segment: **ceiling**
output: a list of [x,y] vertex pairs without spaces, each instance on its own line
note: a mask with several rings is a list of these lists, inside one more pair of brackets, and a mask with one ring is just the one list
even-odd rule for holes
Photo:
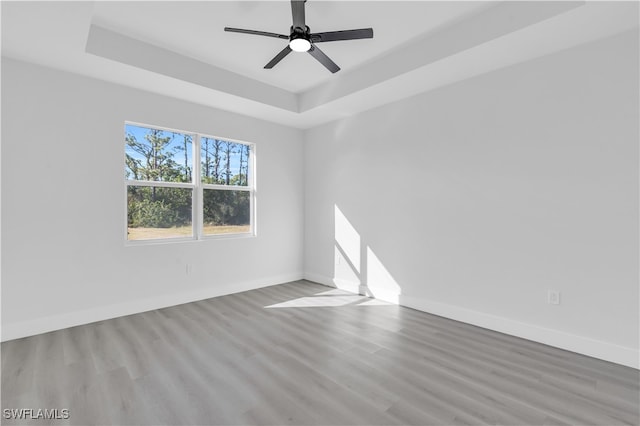
[[306,21],[313,32],[373,27],[374,39],[324,43],[321,49],[343,69],[333,75],[307,53],[292,53],[270,71],[262,68],[287,42],[280,39],[224,32],[223,27],[229,26],[287,34],[292,23],[289,1],[202,1],[2,2],[2,56],[27,61],[300,128],[311,127],[474,76],[638,27],[638,2],[603,2],[367,1],[337,1],[307,0]]

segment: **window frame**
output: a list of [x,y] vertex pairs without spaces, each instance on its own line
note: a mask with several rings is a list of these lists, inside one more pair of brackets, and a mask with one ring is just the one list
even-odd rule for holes
[[[126,138],[126,126],[128,125],[166,132],[184,134],[192,136],[191,157],[193,162],[192,169],[192,182],[174,182],[135,180],[124,178],[124,217],[125,221],[124,231],[125,245],[143,245],[173,243],[222,239],[256,237],[256,144],[251,142],[243,141],[236,139],[189,131],[185,131],[162,126],[152,125],[131,121],[125,121],[123,129]],[[179,237],[132,240],[128,239],[128,188],[131,186],[162,187],[188,189],[192,190],[192,236]],[[247,186],[216,184],[207,184],[202,182],[201,169],[201,138],[217,139],[237,144],[241,144],[249,147],[249,158],[247,162]],[[249,192],[249,232],[235,232],[220,234],[204,234],[204,219],[203,198],[205,189],[216,190]],[[123,152],[123,165],[126,165],[126,143]]]

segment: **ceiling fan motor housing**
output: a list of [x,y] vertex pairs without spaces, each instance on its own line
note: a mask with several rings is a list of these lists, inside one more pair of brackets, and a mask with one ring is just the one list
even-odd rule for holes
[[299,27],[293,27],[292,25],[290,35],[290,41],[301,38],[305,39],[309,41],[310,41],[310,34],[311,36],[310,28],[307,26],[303,29]]
[[323,32],[312,34],[309,27],[305,24],[305,7],[306,0],[291,0],[291,5],[293,25],[291,27],[289,37],[283,34],[229,27],[224,27],[224,31],[257,35],[277,38],[282,39],[289,39],[288,45],[281,51],[268,63],[263,67],[270,70],[292,51],[299,52],[307,52],[332,73],[339,71],[340,67],[336,64],[319,48],[315,45],[316,43],[358,39],[373,38],[373,28],[365,28],[349,30]]

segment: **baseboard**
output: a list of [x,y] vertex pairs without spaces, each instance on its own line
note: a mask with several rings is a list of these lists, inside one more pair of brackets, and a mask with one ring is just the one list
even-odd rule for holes
[[455,306],[401,295],[398,300],[400,305],[459,321],[533,341],[600,359],[638,369],[640,352],[631,348],[556,330],[521,322],[506,318]]
[[279,276],[201,289],[189,292],[163,295],[146,299],[104,306],[10,324],[2,324],[1,342],[118,317],[249,290],[304,279],[328,286],[359,294],[363,294],[411,308],[496,331],[638,369],[640,365],[640,352],[635,349],[514,320],[456,306],[403,295],[381,293],[351,281],[339,280],[307,272]]
[[305,279],[321,284],[373,297],[403,306],[499,332],[537,342],[611,362],[638,369],[640,368],[640,352],[636,349],[539,326],[456,306],[403,295],[377,291],[360,285],[355,282],[344,282],[320,275],[304,272]]
[[305,272],[304,275],[304,279],[313,282],[327,286],[331,287],[336,288],[358,294],[365,294],[361,292],[365,287],[359,285],[359,283],[340,279],[330,278],[317,274]]
[[2,323],[1,341],[6,341],[90,323],[177,305],[269,286],[303,279],[303,272],[277,276],[262,279],[233,283],[221,286],[214,286],[183,293],[168,294],[145,299],[103,306],[57,315],[39,318],[33,320],[14,323]]

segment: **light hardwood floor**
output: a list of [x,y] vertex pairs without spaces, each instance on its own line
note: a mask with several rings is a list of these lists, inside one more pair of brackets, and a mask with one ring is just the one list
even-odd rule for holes
[[3,424],[190,424],[214,424],[387,425],[405,424],[600,425],[639,424],[639,371],[450,320],[311,283],[300,281],[133,315],[2,343],[2,408],[68,408],[69,420],[3,420]]

